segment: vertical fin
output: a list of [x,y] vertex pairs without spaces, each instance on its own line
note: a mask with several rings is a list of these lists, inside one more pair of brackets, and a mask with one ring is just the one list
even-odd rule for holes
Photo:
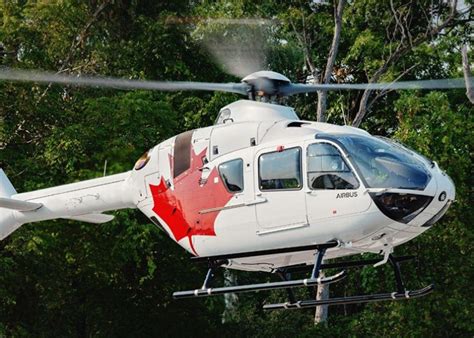
[[15,189],[6,175],[3,170],[3,169],[0,168],[0,197],[10,197],[15,194],[17,193]]
[[[6,237],[11,233],[17,229],[21,224],[17,222],[14,215],[14,211],[0,207],[0,241]],[[0,169],[0,200],[6,200],[7,204],[14,200],[8,199],[13,195],[17,193],[10,181],[2,169]]]

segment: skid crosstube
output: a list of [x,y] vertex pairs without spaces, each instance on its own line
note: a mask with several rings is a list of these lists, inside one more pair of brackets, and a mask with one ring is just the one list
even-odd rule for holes
[[182,298],[201,297],[230,293],[237,293],[278,289],[284,289],[307,286],[314,286],[322,284],[329,284],[337,282],[343,279],[347,275],[345,271],[341,271],[340,273],[326,278],[310,278],[306,279],[276,282],[246,285],[214,288],[204,288],[186,291],[173,292],[173,298],[178,299]]
[[434,285],[432,284],[421,289],[410,291],[406,291],[402,293],[397,292],[377,294],[343,297],[324,300],[311,300],[299,301],[292,303],[289,302],[273,304],[268,304],[263,306],[264,310],[294,309],[312,308],[323,305],[337,305],[350,304],[374,302],[381,301],[411,299],[421,297],[431,293],[434,289]]

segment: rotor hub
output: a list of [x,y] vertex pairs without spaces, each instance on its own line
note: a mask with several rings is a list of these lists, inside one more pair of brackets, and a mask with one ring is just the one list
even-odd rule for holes
[[281,90],[282,87],[290,86],[291,82],[288,78],[281,74],[276,72],[270,71],[259,71],[251,74],[242,79],[241,82],[249,85],[248,94],[250,100],[260,101],[265,102],[275,102],[283,96]]

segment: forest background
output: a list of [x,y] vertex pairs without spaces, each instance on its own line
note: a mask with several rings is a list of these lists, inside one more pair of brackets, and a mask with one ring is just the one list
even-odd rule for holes
[[[158,336],[466,336],[474,336],[474,239],[472,203],[473,172],[473,106],[463,89],[453,90],[358,91],[321,93],[290,98],[289,103],[305,119],[360,126],[371,133],[395,138],[439,163],[456,183],[457,199],[444,218],[426,233],[396,250],[397,254],[416,254],[416,261],[402,266],[408,286],[413,289],[434,282],[437,289],[432,295],[418,300],[331,307],[326,321],[315,325],[313,310],[262,312],[264,301],[285,299],[285,292],[246,294],[226,301],[223,297],[196,300],[172,301],[171,292],[195,287],[201,284],[206,267],[190,263],[188,255],[136,210],[115,212],[115,220],[100,226],[64,220],[28,224],[0,243],[0,336],[126,336],[135,337]],[[283,73],[294,82],[368,82],[463,77],[461,47],[472,61],[472,13],[470,1],[314,1],[247,1],[211,1],[77,0],[45,1],[8,0],[0,2],[0,67],[50,70],[58,73],[104,75],[137,79],[233,82],[258,67]],[[212,124],[220,108],[239,97],[224,93],[128,91],[0,82],[0,164],[19,192],[27,191],[102,176],[106,160],[108,174],[127,171],[144,151],[179,132]],[[330,290],[331,296],[371,293],[394,289],[393,274],[387,267],[376,268],[352,269],[349,278]],[[244,282],[274,278],[264,274],[232,273],[232,279]]]

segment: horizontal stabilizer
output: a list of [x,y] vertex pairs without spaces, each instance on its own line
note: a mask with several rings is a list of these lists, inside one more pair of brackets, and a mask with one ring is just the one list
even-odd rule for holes
[[0,208],[4,208],[9,209],[20,211],[33,211],[38,209],[42,207],[42,203],[37,203],[18,200],[9,198],[1,197],[0,198]]
[[65,217],[64,218],[90,223],[92,223],[99,224],[108,222],[114,219],[113,215],[104,214],[100,213],[90,213],[92,214],[87,214],[79,215],[75,216]]

